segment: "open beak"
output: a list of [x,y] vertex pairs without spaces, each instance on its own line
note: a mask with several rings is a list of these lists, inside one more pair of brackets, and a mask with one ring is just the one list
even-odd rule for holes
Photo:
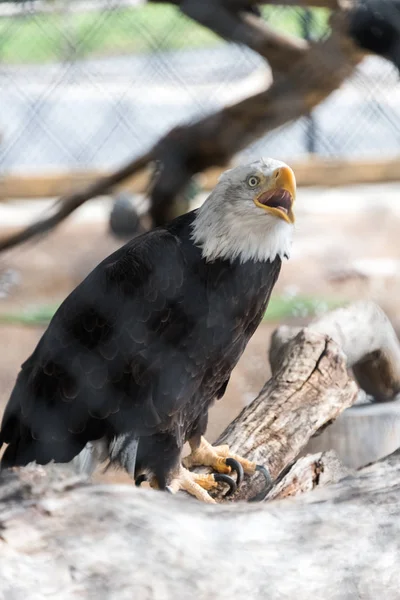
[[275,170],[270,179],[271,182],[266,191],[264,191],[255,198],[254,202],[257,206],[282,219],[289,223],[294,223],[295,219],[293,211],[293,205],[295,200],[296,190],[296,180],[293,172],[288,165]]

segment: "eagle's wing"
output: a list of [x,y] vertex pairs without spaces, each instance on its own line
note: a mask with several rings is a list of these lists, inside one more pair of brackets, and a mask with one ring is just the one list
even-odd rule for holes
[[53,459],[61,462],[71,460],[87,442],[105,435],[131,431],[144,435],[169,428],[182,403],[187,399],[194,381],[193,364],[184,359],[179,345],[190,330],[183,305],[182,295],[186,266],[178,239],[163,228],[138,237],[102,262],[70,295],[61,305],[32,355],[22,366],[3,418],[0,441],[9,443],[4,462],[23,464],[32,460],[43,463]]

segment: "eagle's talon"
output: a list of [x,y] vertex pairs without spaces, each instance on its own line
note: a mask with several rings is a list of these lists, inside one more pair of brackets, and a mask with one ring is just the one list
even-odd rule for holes
[[135,485],[136,487],[140,487],[142,483],[148,481],[148,479],[146,475],[144,474],[142,474],[138,476],[135,481]]
[[265,466],[261,465],[256,465],[255,471],[262,473],[265,479],[266,483],[262,491],[258,493],[254,496],[247,501],[249,502],[259,502],[264,501],[266,497],[271,488],[273,482],[270,474],[268,470]]
[[[253,462],[238,455],[231,453],[229,446],[225,444],[217,446],[213,446],[202,436],[199,444],[197,440],[191,443],[192,453],[183,459],[183,463],[187,469],[196,466],[205,466],[210,467],[219,474],[231,474],[234,470],[236,473],[236,489],[242,484],[245,474],[253,476],[257,469],[257,465]],[[260,467],[263,471],[265,477],[270,481],[269,475],[266,469]],[[226,496],[231,495],[235,491],[230,491]]]
[[272,485],[273,481],[268,469],[263,465],[261,465],[257,464],[255,470],[257,471],[255,472],[260,472],[264,475],[265,479],[268,484],[268,485]]
[[230,467],[232,471],[236,472],[236,485],[238,488],[241,484],[244,478],[244,470],[242,466],[239,461],[238,461],[234,458],[230,457],[225,460],[225,464]]
[[216,473],[217,474],[213,474],[214,480],[219,483],[219,482],[227,484],[229,487],[229,491],[224,494],[224,498],[230,496],[236,492],[237,488],[237,484],[234,480],[233,478],[228,475],[224,474]]

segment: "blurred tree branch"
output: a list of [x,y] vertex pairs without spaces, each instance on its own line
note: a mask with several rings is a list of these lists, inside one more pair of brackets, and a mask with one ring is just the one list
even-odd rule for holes
[[302,57],[308,48],[308,43],[304,40],[276,32],[261,19],[253,14],[240,11],[241,5],[247,5],[249,2],[230,2],[214,0],[183,0],[178,3],[181,10],[186,15],[228,41],[239,43],[247,46],[258,53],[266,59],[270,65],[273,73],[288,72],[296,61]]
[[[212,0],[213,5],[217,4],[227,10],[238,13],[243,12],[248,12],[252,7],[256,7],[260,5],[267,5],[295,7],[301,8],[308,7],[314,7],[325,8],[331,10],[336,10],[342,8],[345,4],[346,0]],[[148,0],[149,3],[154,3],[159,4],[163,3],[176,5],[181,9],[185,5],[198,3],[198,0]],[[205,0],[205,2],[211,2],[211,0]]]
[[[153,162],[160,164],[159,176],[151,181],[151,217],[154,225],[162,224],[174,215],[173,208],[174,200],[185,188],[193,175],[213,166],[225,166],[235,154],[270,131],[302,116],[307,114],[342,84],[366,54],[349,35],[351,11],[340,9],[332,14],[330,23],[332,30],[330,36],[307,47],[303,41],[288,43],[288,37],[273,33],[259,20],[240,11],[244,5],[251,6],[257,3],[223,0],[212,5],[235,8],[232,18],[240,20],[242,34],[248,41],[249,27],[257,30],[252,43],[262,55],[271,57],[277,71],[283,70],[268,89],[189,125],[182,125],[174,128],[143,156],[130,162],[109,176],[72,195],[59,199],[52,215],[18,233],[0,240],[0,252],[54,228],[84,202],[98,195],[109,193],[116,184],[123,181]],[[226,31],[234,36],[232,21],[221,19]],[[289,60],[284,68],[278,57],[280,51]],[[194,0],[175,4],[185,5],[185,10],[194,5]]]

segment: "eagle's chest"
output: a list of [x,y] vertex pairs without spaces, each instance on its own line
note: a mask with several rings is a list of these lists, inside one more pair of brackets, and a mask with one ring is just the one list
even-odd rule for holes
[[203,308],[196,332],[191,341],[194,345],[193,354],[202,365],[206,374],[205,379],[213,386],[217,387],[229,377],[231,371],[236,364],[244,350],[250,338],[259,324],[265,312],[272,289],[279,273],[280,263],[279,259],[273,263],[251,263],[228,265],[224,263],[220,265],[213,264],[208,275],[201,300],[199,295],[198,301],[203,303]]
[[238,264],[222,269],[219,275],[214,275],[212,285],[208,286],[207,301],[208,313],[220,319],[230,326],[236,325],[243,328],[247,327],[264,312],[279,271],[278,265],[271,263],[250,262],[242,264]]

